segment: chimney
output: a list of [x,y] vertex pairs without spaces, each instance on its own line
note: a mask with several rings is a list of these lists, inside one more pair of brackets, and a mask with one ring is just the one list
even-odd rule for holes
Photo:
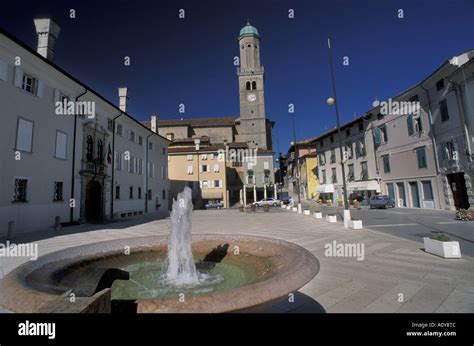
[[151,127],[151,131],[155,133],[157,133],[158,129],[158,122],[159,116],[155,114],[152,114],[151,117],[151,124],[150,122]]
[[126,113],[127,112],[128,104],[128,89],[125,87],[121,87],[123,88],[118,88],[119,100],[119,107],[122,111]]
[[38,38],[37,51],[38,53],[47,59],[52,61],[54,58],[54,48],[55,42],[60,32],[60,28],[52,19],[48,18],[35,18],[34,21]]

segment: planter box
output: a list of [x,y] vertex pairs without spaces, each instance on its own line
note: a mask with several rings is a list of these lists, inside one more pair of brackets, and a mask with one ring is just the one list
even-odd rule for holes
[[334,223],[337,222],[337,216],[335,215],[329,214],[331,215],[326,215],[326,221],[330,223]]
[[322,212],[314,212],[313,215],[314,218],[318,219],[322,219]]
[[309,215],[311,214],[309,209],[305,209],[304,211],[304,215],[310,216]]
[[455,241],[445,241],[445,242],[437,240],[432,239],[428,237],[423,237],[424,243],[425,251],[432,254],[445,258],[461,258],[461,254],[459,242]]
[[286,206],[287,211],[288,210],[291,210],[292,206],[291,208],[291,205],[290,205]]
[[282,202],[281,207],[282,209],[286,209],[286,207]]
[[348,228],[353,229],[363,229],[362,222],[362,220],[348,220]]
[[292,210],[293,212],[297,212],[298,210],[298,208],[297,207],[293,207]]

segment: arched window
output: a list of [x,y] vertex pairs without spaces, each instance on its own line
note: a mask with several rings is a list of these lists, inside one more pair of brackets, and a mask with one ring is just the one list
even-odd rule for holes
[[93,162],[93,145],[94,145],[92,136],[88,135],[86,145],[87,143],[86,150],[86,160],[89,162]]
[[257,85],[256,81],[253,81],[252,84],[252,90],[256,90],[257,89]]
[[250,81],[247,81],[246,84],[246,90],[251,90],[251,85]]
[[97,160],[99,163],[103,163],[103,144],[102,140],[99,139],[97,142]]

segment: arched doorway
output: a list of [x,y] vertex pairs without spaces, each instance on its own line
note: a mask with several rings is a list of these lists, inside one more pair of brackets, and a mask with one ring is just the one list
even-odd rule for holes
[[85,216],[87,221],[98,221],[102,220],[102,188],[100,183],[96,181],[91,181],[87,184],[86,189]]

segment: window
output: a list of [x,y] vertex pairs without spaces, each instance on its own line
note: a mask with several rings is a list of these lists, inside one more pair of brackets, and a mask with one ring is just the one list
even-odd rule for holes
[[207,160],[207,154],[202,154],[201,159],[203,160]]
[[254,184],[254,174],[253,170],[248,170],[247,173],[247,184]]
[[120,199],[120,186],[116,186],[115,189],[115,197],[116,199]]
[[331,149],[330,159],[330,163],[332,164],[336,162],[336,156],[335,149]]
[[354,168],[354,164],[349,164],[348,167],[348,175],[347,177],[349,182],[354,181],[355,177]]
[[142,159],[138,159],[138,174],[141,175],[143,174],[143,161]]
[[142,190],[141,187],[138,187],[138,199],[142,199],[141,192],[142,194]]
[[37,88],[37,83],[38,85],[37,79],[27,74],[24,74],[23,76],[21,88],[27,92],[32,94],[36,94]]
[[103,163],[103,144],[102,140],[99,139],[97,142],[97,160],[99,163]]
[[193,155],[187,155],[187,159],[188,161],[192,161],[193,159]]
[[18,119],[17,132],[16,145],[16,149],[21,151],[30,152],[32,151],[33,126],[33,122],[20,118]]
[[446,100],[442,100],[439,104],[441,119],[442,122],[449,120],[449,115],[447,106],[447,102]]
[[153,150],[153,143],[151,142],[148,143],[148,148],[149,150]]
[[201,180],[201,188],[208,188],[208,182],[207,180],[203,180],[202,182]]
[[426,149],[425,147],[423,147],[416,149],[416,151],[418,164],[418,168],[427,168]]
[[423,199],[426,201],[433,201],[434,199],[432,186],[431,181],[421,181],[422,185],[423,195]]
[[116,131],[117,135],[122,136],[123,136],[123,128],[121,124],[117,124],[116,127]]
[[388,196],[395,201],[395,195],[394,184],[392,183],[387,183],[387,186]]
[[246,83],[246,90],[251,90],[251,83],[252,82],[248,81]]
[[456,149],[456,145],[454,141],[452,140],[447,142],[446,142],[441,145],[441,155],[443,160],[453,160],[455,159],[457,150]]
[[257,85],[256,81],[253,81],[252,84],[252,90],[256,90],[257,89]]
[[421,134],[423,130],[423,127],[421,115],[420,115],[416,117],[413,117],[414,123],[414,129],[416,133]]
[[147,196],[148,200],[151,200],[152,198],[152,190],[150,189],[149,188]]
[[263,180],[264,184],[269,184],[270,182],[270,171],[269,169],[265,169],[264,172],[264,176]]
[[143,137],[142,136],[138,136],[138,143],[141,147],[143,144]]
[[129,140],[133,142],[135,141],[135,135],[134,131],[130,130],[129,133]]
[[367,180],[369,179],[368,170],[367,162],[361,162],[361,180]]
[[193,167],[192,165],[188,165],[187,168],[187,173],[188,175],[192,175],[193,173]]
[[330,142],[333,143],[334,142],[334,138],[332,135],[330,138]]
[[326,184],[326,170],[322,170],[322,179],[323,177],[322,181],[323,179],[323,184]]
[[346,143],[345,147],[345,151],[347,154],[347,159],[352,159],[353,157],[353,147],[352,143]]
[[444,89],[444,79],[440,79],[436,84],[436,87],[437,91],[442,91],[440,90]]
[[54,156],[57,158],[66,159],[67,136],[67,134],[63,132],[60,131],[56,131],[55,153]]
[[164,179],[165,179],[165,167],[163,166],[161,166],[161,178]]
[[349,128],[348,130],[347,128],[346,132],[346,136],[349,137],[351,133]]
[[208,172],[208,165],[201,165],[201,172]]
[[15,178],[14,194],[13,201],[16,202],[27,202],[27,191],[28,179],[22,178]]
[[331,171],[331,181],[333,184],[337,183],[337,177],[336,168],[332,168]]
[[130,173],[134,173],[135,163],[135,158],[132,156],[131,155],[128,161],[128,172]]
[[53,200],[56,201],[63,201],[63,182],[57,181],[55,181],[54,184],[54,191]]
[[219,173],[220,169],[220,168],[219,164],[214,164],[214,173]]
[[386,155],[382,155],[383,164],[384,172],[385,173],[390,173],[391,170],[390,165],[390,158],[388,154]]
[[154,176],[154,164],[149,162],[148,165],[148,177],[153,178]]
[[108,117],[107,124],[107,129],[110,131],[114,130],[113,129],[113,120],[109,118]]
[[92,136],[88,135],[86,141],[86,160],[89,162],[93,162],[93,150],[94,142]]
[[319,155],[319,164],[321,165],[325,165],[326,163],[326,157],[325,152],[321,153]]
[[162,153],[162,155],[166,155],[167,149],[166,151],[166,147],[162,147],[162,151],[161,149]]
[[115,167],[118,171],[122,170],[122,153],[120,152],[116,152],[115,155]]
[[129,191],[129,198],[132,199],[133,199],[133,186],[130,186]]
[[220,184],[220,180],[214,180],[213,185],[215,188],[219,188],[221,187]]
[[162,190],[162,199],[165,200],[166,200],[166,191],[164,190]]
[[356,157],[358,158],[367,156],[366,155],[365,140],[363,139],[361,139],[356,142]]
[[360,132],[364,131],[363,123],[360,123],[358,126],[359,133]]

